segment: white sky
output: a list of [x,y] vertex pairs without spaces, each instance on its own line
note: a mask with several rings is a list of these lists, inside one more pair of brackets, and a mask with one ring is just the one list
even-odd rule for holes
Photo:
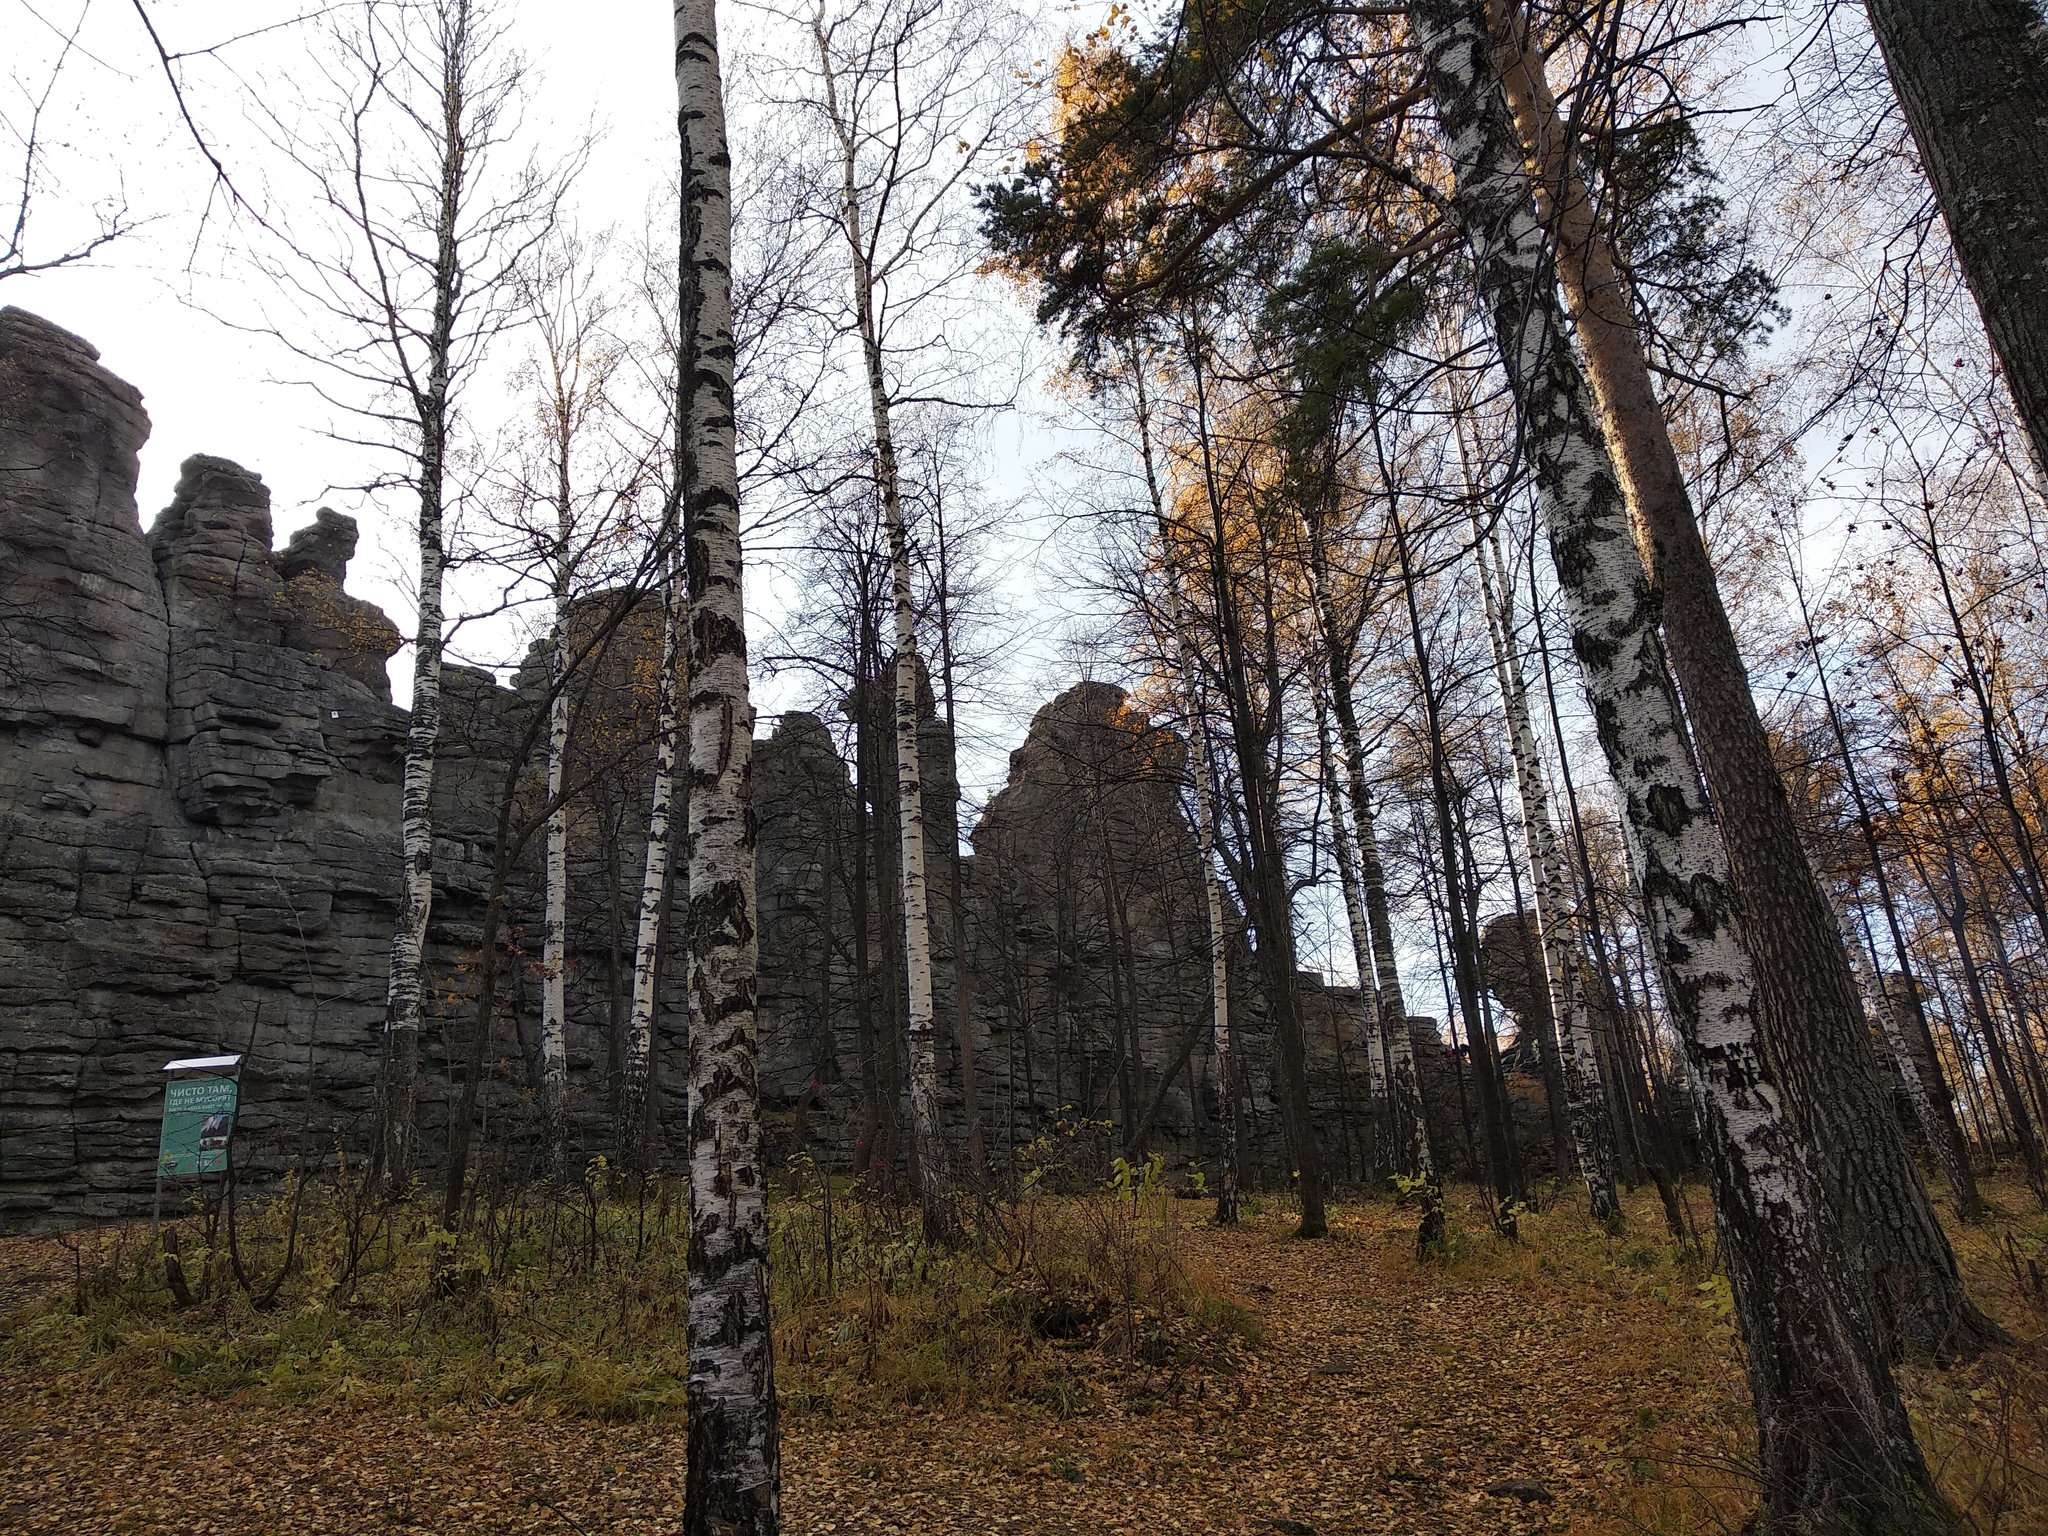
[[[25,100],[43,90],[65,33],[77,41],[43,116],[50,180],[33,205],[30,248],[59,249],[91,224],[84,209],[112,197],[148,223],[83,266],[7,280],[0,300],[38,313],[93,342],[107,367],[142,390],[154,428],[142,455],[138,505],[145,529],[170,499],[182,459],[196,451],[227,457],[261,473],[272,491],[275,538],[279,547],[325,503],[358,517],[363,537],[348,582],[411,632],[409,507],[395,494],[378,504],[326,488],[367,479],[369,456],[326,435],[335,414],[305,391],[275,382],[307,372],[274,343],[236,333],[202,309],[234,310],[233,284],[221,282],[217,243],[199,234],[212,183],[131,4],[123,0],[0,0],[11,60],[7,118],[19,127]],[[592,126],[601,138],[573,193],[574,219],[587,230],[614,224],[630,238],[673,168],[675,107],[670,12],[646,0],[525,0],[510,6],[513,38],[538,75],[528,124],[565,142]],[[188,105],[234,177],[253,188],[269,166],[246,118],[241,94],[251,81],[273,94],[289,88],[290,62],[314,42],[314,28],[299,25],[247,38],[182,66]],[[963,783],[977,800],[999,787],[1030,710],[1057,686],[1035,634],[1008,648],[1005,704],[963,723]],[[1050,427],[1042,399],[991,424],[986,445],[993,501],[1032,496],[1036,513],[1063,478],[1048,461],[1071,439]],[[238,0],[151,0],[149,10],[169,51],[201,50],[303,13],[299,6]],[[997,561],[1008,605],[1027,616],[1061,608],[1063,594],[1042,590],[1041,519],[1032,514],[1015,519]],[[750,605],[771,618],[792,595],[772,564],[750,566]],[[519,638],[502,632],[455,642],[482,663],[511,661]],[[762,715],[800,705],[795,683],[777,679],[756,689]],[[510,404],[481,390],[468,403],[474,422],[487,431]],[[395,698],[409,697],[409,650],[391,663]],[[521,343],[508,337],[494,361],[512,363]],[[727,43],[749,13],[730,8]],[[991,302],[1017,306],[992,285]]]

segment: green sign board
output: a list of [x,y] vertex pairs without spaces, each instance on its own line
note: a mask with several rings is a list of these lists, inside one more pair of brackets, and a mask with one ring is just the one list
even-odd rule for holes
[[227,1166],[228,1147],[236,1113],[238,1085],[234,1078],[206,1076],[171,1080],[167,1085],[158,1160],[158,1177],[224,1172]]

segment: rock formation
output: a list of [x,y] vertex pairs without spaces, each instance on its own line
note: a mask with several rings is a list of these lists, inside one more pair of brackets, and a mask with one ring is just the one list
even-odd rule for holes
[[[386,616],[343,590],[355,523],[328,510],[274,554],[268,492],[259,476],[217,457],[187,459],[173,500],[144,537],[136,511],[137,453],[149,430],[137,391],[101,368],[89,343],[11,307],[0,311],[0,1228],[129,1211],[150,1186],[164,1060],[217,1050],[247,1053],[238,1157],[253,1169],[363,1145],[379,1059],[385,965],[393,917],[397,790],[406,714],[391,704],[384,664],[400,640]],[[437,798],[436,918],[431,938],[436,997],[425,1144],[439,1145],[451,1034],[464,1028],[463,995],[516,697],[484,673],[450,667]],[[594,1056],[587,1007],[580,1054]]]
[[[30,314],[0,309],[0,1230],[54,1225],[147,1208],[165,1060],[221,1050],[247,1053],[237,1164],[251,1176],[368,1147],[396,890],[397,800],[406,713],[392,704],[384,666],[401,637],[384,613],[344,589],[356,524],[326,508],[275,551],[269,493],[257,473],[204,454],[186,460],[173,499],[145,536],[136,509],[137,454],[150,428],[137,391],[102,368],[89,344]],[[955,1025],[963,981],[982,1123],[995,1158],[1057,1118],[1112,1124],[1100,1153],[1211,1155],[1220,1100],[1209,1047],[1206,939],[1194,837],[1179,803],[1185,749],[1110,687],[1083,683],[1041,708],[961,860],[932,859],[934,946],[945,1106],[956,1141],[966,1120]],[[887,847],[895,835],[888,756],[870,763],[867,816],[827,721],[792,712],[755,748],[755,808],[759,823],[761,1079],[775,1130],[843,1168],[892,1155],[889,1126],[902,1123]],[[569,1022],[574,1144],[584,1156],[610,1152],[645,817],[648,688],[660,614],[645,603],[574,700],[571,777],[589,785],[573,810]],[[432,1163],[471,1047],[471,981],[502,796],[532,798],[533,764],[515,762],[541,675],[533,657],[510,689],[481,672],[449,667],[435,792],[436,852],[420,1146]],[[511,892],[510,977],[486,1040],[482,1176],[528,1177],[536,1156],[538,840]],[[1312,1091],[1329,1167],[1365,1171],[1370,1133],[1353,993],[1307,985]],[[1233,1009],[1252,1111],[1248,1162],[1283,1173],[1270,1027],[1243,954],[1232,970]],[[927,704],[922,739],[930,846],[957,846],[953,742]],[[681,987],[665,977],[656,1082],[680,1082]],[[672,1138],[682,1105],[664,1092],[658,1108]],[[955,965],[953,902],[967,949]]]

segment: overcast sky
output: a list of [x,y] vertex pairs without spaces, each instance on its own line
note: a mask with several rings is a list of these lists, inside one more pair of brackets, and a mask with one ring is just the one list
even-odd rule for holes
[[[326,503],[357,516],[364,536],[348,584],[384,606],[409,634],[412,621],[410,507],[396,494],[373,501],[328,489],[365,480],[367,455],[328,436],[335,413],[305,390],[277,382],[305,372],[275,344],[240,334],[215,316],[247,313],[248,275],[225,256],[227,224],[221,198],[138,17],[128,0],[0,0],[11,54],[7,124],[19,132],[31,102],[48,93],[39,128],[49,154],[28,231],[30,252],[65,249],[92,227],[92,209],[119,205],[142,226],[82,266],[7,280],[0,301],[32,310],[92,341],[107,367],[142,389],[154,429],[142,455],[139,507],[145,528],[170,498],[182,459],[197,451],[224,456],[260,472],[271,489],[277,545]],[[675,162],[674,94],[670,13],[650,0],[527,0],[510,6],[515,41],[536,71],[528,123],[536,141],[567,143],[591,129],[599,139],[572,197],[580,225],[636,233]],[[991,497],[1023,503],[999,553],[1006,598],[1025,625],[1006,652],[1006,689],[963,729],[963,781],[977,799],[998,787],[1030,710],[1058,680],[1046,635],[1058,629],[1067,600],[1056,564],[1041,559],[1045,530],[1065,477],[1052,458],[1079,440],[1050,421],[1057,407],[1031,392],[1022,409],[989,423],[986,445]],[[203,136],[252,193],[277,167],[252,123],[252,98],[287,116],[294,88],[310,88],[306,57],[318,45],[318,21],[281,26],[311,7],[232,0],[152,0],[148,10],[168,51],[197,55],[178,64],[186,103]],[[790,596],[772,552],[749,568],[749,605],[771,623]],[[503,632],[458,639],[476,660],[503,663],[519,642]],[[764,715],[805,702],[788,679],[757,685],[757,707]],[[758,36],[759,13],[726,7],[727,45]],[[510,406],[485,390],[468,403],[473,423],[485,428]],[[390,668],[400,702],[409,695],[409,653],[401,652]],[[74,40],[52,87],[50,67]],[[1007,293],[991,291],[990,303],[1017,307]],[[1013,332],[1021,341],[1029,325],[1016,313]]]

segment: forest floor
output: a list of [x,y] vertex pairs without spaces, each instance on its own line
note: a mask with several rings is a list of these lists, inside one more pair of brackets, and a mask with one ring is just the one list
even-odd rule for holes
[[[1470,1190],[1454,1192],[1450,1251],[1418,1263],[1410,1212],[1387,1202],[1340,1207],[1328,1241],[1296,1241],[1291,1218],[1270,1204],[1227,1231],[1200,1222],[1202,1207],[1174,1202],[1180,1260],[1257,1315],[1248,1337],[1196,1361],[1079,1360],[1083,1340],[1057,1394],[914,1404],[846,1385],[809,1363],[800,1339],[784,1348],[784,1523],[790,1533],[1081,1533],[1684,1532],[1740,1529],[1752,1506],[1742,1458],[1754,1432],[1724,1284],[1703,1258],[1666,1242],[1654,1198],[1631,1201],[1629,1235],[1605,1237],[1568,1204],[1524,1219],[1518,1245],[1492,1235]],[[674,1530],[683,1495],[685,1429],[676,1411],[612,1423],[526,1404],[410,1403],[383,1393],[290,1402],[258,1386],[214,1396],[44,1364],[18,1350],[0,1356],[0,1529],[10,1533],[343,1533],[650,1532]],[[2048,1387],[2033,1344],[1962,1369],[1910,1368],[1903,1378],[1930,1461],[1980,1532],[2048,1530],[2042,1454]],[[2033,1339],[2048,1308],[2024,1262],[2048,1237],[2041,1218],[1998,1217],[1957,1237],[1978,1298],[2014,1332]],[[70,1284],[74,1256],[54,1242],[0,1242],[0,1313]],[[2022,1209],[2020,1189],[1996,1189],[2007,1211]]]

